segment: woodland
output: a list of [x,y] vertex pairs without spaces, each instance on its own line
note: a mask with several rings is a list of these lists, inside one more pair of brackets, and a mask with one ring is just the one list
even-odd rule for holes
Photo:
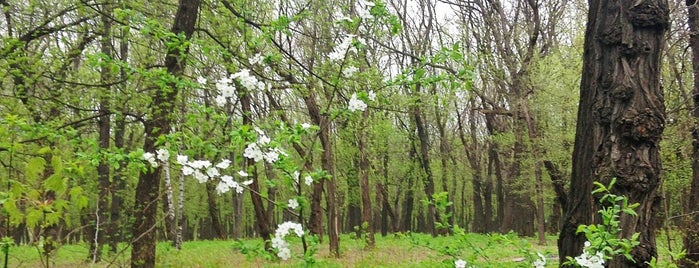
[[[606,267],[649,267],[658,254],[656,234],[663,231],[678,233],[684,252],[675,265],[695,268],[699,259],[699,141],[699,80],[699,8],[695,1],[631,0],[610,1],[554,0],[159,0],[0,0],[0,205],[0,247],[6,258],[10,246],[34,245],[48,260],[62,245],[87,244],[90,249],[86,261],[98,262],[107,254],[130,254],[130,267],[156,267],[156,244],[167,240],[178,250],[184,241],[253,239],[261,241],[260,247],[282,261],[292,257],[284,236],[299,236],[304,253],[324,246],[333,257],[342,258],[340,234],[351,234],[364,240],[366,250],[372,250],[377,236],[416,233],[444,237],[475,233],[535,237],[539,244],[547,244],[546,235],[558,235],[558,258],[583,256],[589,247],[620,246],[620,251],[605,251]],[[600,212],[609,200],[613,216]]]

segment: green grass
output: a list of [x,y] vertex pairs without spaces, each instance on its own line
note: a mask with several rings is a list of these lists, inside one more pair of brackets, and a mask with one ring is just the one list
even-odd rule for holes
[[[340,240],[342,259],[331,258],[326,243],[319,246],[319,250],[315,257],[317,267],[453,267],[453,258],[442,253],[450,252],[480,267],[531,267],[530,262],[521,260],[524,255],[519,249],[527,249],[533,252],[540,252],[547,256],[547,267],[557,267],[557,261],[550,258],[556,255],[556,236],[548,236],[546,246],[538,246],[533,238],[522,239],[509,235],[504,242],[501,235],[491,235],[468,234],[460,241],[453,237],[439,237],[435,238],[422,234],[415,234],[410,237],[390,235],[386,237],[376,236],[376,249],[365,250],[363,241],[344,236]],[[157,247],[157,267],[304,267],[306,263],[300,258],[294,258],[288,261],[266,260],[259,256],[246,256],[234,247],[234,241],[191,241],[184,243],[181,251],[176,250],[167,243],[159,243]],[[88,255],[88,244],[61,246],[52,260],[51,267],[129,267],[129,248],[125,248],[121,254],[105,253],[103,261],[94,265],[86,260]],[[35,247],[21,246],[10,248],[9,267],[42,267],[38,252]],[[291,239],[292,254],[301,255],[300,243],[298,239]],[[261,244],[260,240],[245,240],[244,244],[251,245]],[[658,239],[659,247],[663,249],[662,239]],[[662,258],[663,251],[659,250]]]

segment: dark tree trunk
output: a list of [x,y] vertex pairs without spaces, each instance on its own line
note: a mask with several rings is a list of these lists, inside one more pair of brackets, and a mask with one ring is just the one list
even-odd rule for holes
[[[132,235],[133,235],[131,258],[131,267],[155,267],[155,251],[156,237],[155,232],[159,191],[159,174],[160,168],[152,168],[140,174],[136,189],[134,214],[135,218]],[[169,130],[176,97],[179,91],[177,84],[171,83],[168,89],[157,89],[153,97],[151,115],[144,123],[146,137],[143,147],[144,152],[155,152],[157,139],[162,136],[167,134]],[[188,40],[192,36],[197,17],[200,4],[200,0],[180,0],[171,31],[177,34],[183,34]],[[177,48],[169,48],[166,55],[165,64],[168,73],[174,76],[180,76],[184,70],[186,60],[182,59],[183,52]]]
[[221,223],[218,206],[216,190],[216,186],[214,181],[206,181],[206,187],[207,199],[208,211],[211,222],[211,226],[215,234],[217,239],[226,239],[226,234]]
[[415,145],[415,141],[411,141],[411,147],[409,151],[409,158],[411,162],[408,172],[405,177],[407,181],[407,185],[403,185],[405,194],[401,207],[402,209],[400,219],[400,232],[407,232],[412,231],[412,224],[414,205],[414,194],[415,166],[415,161],[417,153]]
[[368,118],[369,110],[364,110],[362,118],[362,123],[361,131],[358,143],[359,151],[359,166],[362,209],[362,225],[366,224],[366,239],[365,239],[367,248],[374,248],[375,244],[374,229],[372,215],[372,206],[370,194],[369,177],[369,171],[370,163],[368,154],[366,141],[367,135],[366,130]]
[[585,238],[582,234],[575,234],[579,224],[591,224],[597,207],[591,195],[593,180],[607,185],[612,178],[617,178],[617,183],[612,190],[615,194],[626,196],[630,204],[639,202],[638,217],[633,217],[625,214],[620,217],[621,236],[627,238],[636,233],[640,233],[640,245],[634,248],[631,253],[636,263],[627,262],[621,255],[608,262],[610,267],[633,267],[644,266],[657,254],[653,229],[654,217],[657,212],[655,206],[659,197],[657,189],[661,183],[661,166],[658,144],[664,128],[665,114],[663,93],[659,83],[661,52],[664,46],[665,36],[669,23],[667,2],[662,0],[630,1],[590,1],[587,28],[585,38],[583,69],[570,190],[564,215],[563,226],[558,240],[560,258],[580,256]]
[[692,54],[693,74],[694,78],[693,85],[693,104],[694,106],[692,114],[695,120],[693,132],[693,154],[692,169],[693,173],[689,197],[689,204],[686,208],[685,212],[689,217],[686,221],[686,231],[683,241],[684,247],[687,251],[686,260],[682,262],[683,267],[696,267],[699,263],[699,229],[696,227],[699,222],[699,212],[696,210],[699,203],[699,7],[696,0],[687,0],[686,3],[688,10],[688,22],[690,29],[690,46],[692,50]]
[[[91,245],[90,258],[93,263],[101,260],[102,247],[105,241],[105,237],[109,235],[109,199],[106,197],[110,196],[110,167],[107,159],[103,157],[98,165],[97,169],[99,184],[99,195],[104,198],[99,198],[96,209],[94,222],[97,236],[94,241],[90,241]],[[100,97],[98,122],[99,136],[98,141],[100,150],[106,151],[110,150],[111,130],[110,108],[111,86],[106,86]],[[112,22],[110,17],[112,6],[109,4],[103,5],[104,13],[101,17],[102,26],[104,31],[101,37],[100,49],[106,58],[112,58]],[[110,66],[102,66],[100,72],[100,79],[104,85],[110,84],[113,76]]]
[[[488,152],[488,177],[490,178],[495,177],[496,183],[496,200],[498,205],[496,213],[496,218],[488,231],[498,231],[504,219],[504,206],[505,202],[502,170],[502,166],[498,152],[499,149],[497,143],[490,141]],[[497,123],[494,114],[489,113],[485,114],[486,126],[489,135],[495,135],[498,130],[496,127]]]
[[[116,253],[118,249],[118,243],[122,241],[121,228],[122,226],[121,219],[124,190],[126,186],[126,182],[123,177],[124,168],[128,164],[122,161],[119,166],[114,172],[113,181],[111,185],[112,189],[110,191],[111,196],[110,213],[110,219],[109,244],[111,252]],[[124,136],[125,136],[126,124],[125,117],[119,116],[115,122],[114,137],[114,148],[121,149],[125,147]]]
[[353,161],[352,166],[347,172],[347,177],[346,181],[347,185],[346,206],[346,232],[355,232],[358,238],[362,232],[361,228],[362,218],[362,211],[360,195],[361,195],[360,190],[359,174],[357,174],[357,171],[353,168],[358,166],[357,161]]
[[[435,190],[433,174],[431,167],[431,160],[429,154],[429,135],[426,128],[427,127],[423,119],[423,115],[420,102],[412,106],[412,115],[417,132],[420,146],[418,158],[420,166],[424,172],[421,176],[426,197],[428,201],[426,219],[424,228],[434,236],[439,235],[435,223],[441,221],[440,217],[436,210],[434,203],[434,196]],[[417,93],[420,93],[419,84],[416,88]]]
[[[491,221],[486,216],[486,212],[483,203],[484,190],[482,184],[483,179],[482,178],[481,155],[479,149],[476,131],[477,131],[477,127],[474,109],[471,109],[468,114],[470,143],[466,138],[463,123],[463,115],[459,115],[458,125],[459,136],[461,141],[464,146],[464,150],[471,168],[471,179],[473,191],[472,197],[473,205],[473,218],[474,222],[471,227],[471,231],[478,233],[487,233]],[[471,98],[470,103],[473,104],[473,98]],[[463,203],[464,207],[467,204]]]
[[550,216],[549,230],[554,233],[559,231],[561,226],[561,220],[562,208],[567,207],[567,195],[565,191],[565,182],[564,175],[557,166],[552,161],[548,160],[543,161],[544,166],[548,172],[553,185],[556,196],[555,202],[553,202],[553,209],[551,217]]
[[319,107],[311,91],[304,98],[305,103],[309,112],[309,115],[314,124],[318,125],[320,129],[318,134],[323,150],[321,157],[321,166],[328,175],[330,179],[326,180],[318,180],[313,183],[313,191],[311,199],[311,213],[309,221],[309,228],[313,234],[322,234],[322,213],[321,202],[323,190],[323,184],[326,184],[327,189],[326,196],[326,205],[328,221],[328,229],[329,247],[331,255],[339,258],[339,235],[340,227],[337,200],[336,186],[334,180],[334,157],[332,145],[330,141],[330,121],[327,115],[322,115]]

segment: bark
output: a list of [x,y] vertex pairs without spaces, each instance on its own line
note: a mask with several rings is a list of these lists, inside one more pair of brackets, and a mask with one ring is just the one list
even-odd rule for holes
[[184,174],[180,173],[178,184],[179,184],[177,211],[179,215],[176,222],[176,228],[173,242],[173,246],[180,251],[182,247],[183,237],[183,228],[185,223],[184,212],[184,195],[185,191],[184,187],[185,183],[185,178]]
[[[110,209],[110,219],[109,244],[111,252],[116,253],[118,249],[118,243],[122,241],[121,230],[121,219],[123,200],[123,191],[126,186],[126,182],[123,177],[124,168],[128,164],[123,161],[119,163],[119,167],[115,171],[112,179],[113,181],[111,185],[112,189],[110,190],[111,198]],[[126,124],[125,117],[119,116],[115,122],[114,137],[114,145],[117,150],[125,148],[125,137]]]
[[692,50],[693,86],[693,106],[692,115],[695,121],[694,124],[693,134],[692,169],[693,173],[689,197],[689,205],[685,207],[685,214],[689,216],[686,222],[686,231],[683,241],[684,247],[687,252],[686,259],[680,264],[684,267],[696,267],[699,263],[699,229],[696,227],[699,222],[699,211],[696,210],[696,204],[699,204],[699,13],[699,7],[696,0],[687,0],[686,3],[688,10],[688,22],[690,29],[690,46]]
[[550,218],[550,222],[549,227],[552,232],[559,232],[562,223],[561,220],[562,207],[563,208],[567,206],[567,195],[565,191],[565,184],[566,182],[563,174],[558,167],[552,161],[548,160],[544,160],[543,164],[549,174],[556,196],[556,200],[553,205],[553,209],[552,214]]
[[[481,167],[481,153],[479,152],[477,136],[476,132],[477,128],[474,110],[472,108],[468,114],[469,126],[469,133],[470,143],[466,138],[463,123],[463,115],[459,114],[458,127],[459,137],[464,147],[464,151],[468,160],[471,170],[473,194],[472,193],[473,209],[473,218],[474,222],[471,228],[472,231],[478,233],[487,233],[490,223],[490,219],[486,218],[486,212],[483,203],[483,198],[484,194],[483,190],[482,181],[483,181]],[[466,206],[465,202],[462,202],[462,206]],[[471,99],[471,104],[473,104],[473,99]]]
[[365,239],[367,248],[370,249],[375,247],[374,229],[372,215],[372,206],[370,194],[369,177],[369,171],[370,163],[368,154],[366,141],[367,135],[366,130],[369,111],[368,109],[363,112],[362,119],[362,123],[361,131],[358,143],[360,158],[359,163],[360,183],[362,207],[362,225],[366,224],[366,237]]
[[[252,201],[255,218],[255,223],[258,231],[263,241],[265,241],[265,250],[271,250],[271,240],[272,228],[262,199],[258,176],[254,159],[244,158],[243,170],[249,170],[250,179],[252,180],[252,184],[249,185],[251,199]],[[241,109],[243,114],[243,125],[253,126],[252,113],[252,103],[251,96],[247,89],[241,86],[236,87],[237,94],[240,100]]]
[[[106,197],[110,196],[110,190],[111,186],[110,177],[110,167],[107,159],[103,157],[98,165],[97,169],[99,185],[99,195],[103,197],[98,199],[95,215],[95,236],[94,241],[91,241],[91,258],[93,263],[97,262],[101,260],[102,247],[110,231],[108,221],[109,201]],[[105,152],[110,149],[111,129],[110,108],[111,86],[106,86],[100,96],[98,126],[99,135],[98,142],[100,150]],[[107,14],[111,14],[111,4],[103,4],[104,13],[101,17],[102,27],[103,32],[101,38],[100,48],[102,53],[108,58],[112,58],[112,21]],[[109,66],[103,66],[100,71],[100,79],[103,84],[108,85],[112,79],[111,71]]]
[[632,263],[619,256],[608,262],[610,267],[644,267],[657,254],[653,225],[659,199],[658,188],[661,183],[661,164],[658,144],[664,128],[665,118],[664,97],[659,81],[661,52],[665,43],[664,35],[669,25],[668,4],[664,0],[642,1],[590,1],[583,59],[583,71],[580,89],[580,97],[569,198],[564,215],[564,222],[559,238],[559,255],[561,259],[580,255],[586,237],[576,233],[577,225],[593,223],[593,215],[598,208],[591,194],[593,180],[607,185],[612,178],[617,178],[617,183],[611,191],[616,194],[626,196],[630,204],[635,203],[641,204],[636,210],[638,218],[624,214],[620,218],[621,237],[628,238],[635,233],[640,233],[639,245],[630,252],[637,263]]
[[[498,153],[499,147],[496,142],[490,140],[488,151],[488,177],[490,178],[495,177],[496,183],[496,200],[498,205],[496,213],[496,219],[494,223],[489,231],[495,231],[499,230],[498,227],[504,220],[504,190],[502,170],[502,165]],[[494,115],[489,113],[485,115],[486,121],[486,128],[488,131],[488,135],[495,135],[497,131],[496,125],[497,123]]]
[[[429,135],[426,129],[426,125],[423,119],[422,109],[419,102],[412,107],[412,115],[417,132],[419,143],[419,151],[418,158],[420,166],[425,174],[421,175],[421,176],[426,197],[429,202],[427,209],[427,219],[425,222],[425,228],[434,236],[439,235],[435,225],[436,222],[441,222],[440,217],[436,210],[434,203],[434,196],[435,190],[433,174],[431,167],[431,159],[429,153]],[[420,92],[420,85],[416,85],[416,90],[419,95]]]
[[[309,229],[311,233],[317,235],[322,243],[323,233],[323,222],[322,217],[323,213],[321,205],[323,189],[325,182],[324,178],[319,180],[314,180],[312,185],[311,204],[310,203],[311,209],[309,219]],[[304,100],[311,119],[314,125],[321,127],[319,135],[323,135],[322,131],[324,130],[321,126],[326,124],[325,122],[327,119],[321,116],[319,107],[313,94],[309,92],[309,95],[304,96]]]
[[163,211],[165,215],[165,239],[174,241],[175,237],[175,218],[174,195],[172,185],[172,181],[171,176],[169,170],[169,163],[163,163],[165,195],[163,197]]
[[219,209],[217,199],[216,186],[214,181],[206,181],[206,187],[207,199],[208,211],[211,222],[211,226],[215,234],[216,238],[221,239],[225,239],[226,235],[220,220]]
[[[140,174],[136,188],[134,213],[135,219],[132,234],[134,238],[132,242],[131,267],[155,267],[155,250],[156,238],[154,230],[157,223],[157,205],[159,193],[159,175],[160,168],[152,168]],[[155,152],[157,139],[168,133],[172,120],[171,116],[179,89],[175,84],[169,84],[167,89],[157,89],[153,97],[151,115],[144,123],[146,136],[143,148],[144,152]],[[171,31],[177,34],[183,34],[188,40],[192,36],[197,19],[200,0],[180,0]],[[183,73],[186,61],[181,58],[183,54],[186,55],[187,49],[183,52],[178,49],[169,48],[166,55],[165,64],[168,73],[176,77]]]

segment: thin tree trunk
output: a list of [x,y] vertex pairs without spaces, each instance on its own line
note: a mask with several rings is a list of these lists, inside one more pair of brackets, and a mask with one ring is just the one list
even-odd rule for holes
[[360,132],[358,144],[360,157],[359,164],[360,182],[362,206],[362,226],[366,225],[366,247],[370,249],[375,247],[374,226],[372,216],[372,206],[370,194],[369,177],[369,169],[370,163],[367,148],[366,140],[367,136],[366,130],[366,126],[368,119],[369,111],[368,109],[363,112],[362,119],[361,134]]
[[665,44],[665,33],[669,25],[669,9],[666,0],[648,0],[644,1],[590,1],[584,51],[583,71],[580,89],[580,96],[569,200],[565,209],[563,226],[559,238],[559,255],[561,259],[580,255],[586,238],[576,232],[578,225],[593,223],[593,215],[597,209],[591,193],[593,180],[607,185],[613,177],[618,180],[611,192],[627,197],[629,204],[640,203],[636,209],[637,217],[624,214],[619,218],[622,238],[630,238],[633,233],[639,233],[639,246],[634,247],[631,254],[636,263],[629,262],[622,256],[616,256],[607,264],[611,267],[645,267],[657,253],[653,226],[656,213],[655,205],[660,198],[657,190],[661,182],[661,164],[658,144],[664,128],[665,118],[664,98],[659,79],[661,52]]
[[[110,168],[109,164],[105,158],[101,158],[97,168],[99,184],[99,194],[102,198],[98,200],[95,213],[95,236],[94,241],[91,241],[91,253],[92,264],[101,260],[102,246],[105,241],[105,237],[109,235],[108,212],[110,191]],[[105,86],[104,91],[100,96],[99,111],[100,115],[98,121],[99,136],[98,140],[100,150],[105,151],[110,150],[111,130],[110,108],[111,86]],[[112,4],[103,4],[103,14],[101,18],[103,34],[101,36],[100,49],[106,58],[112,58],[112,22],[109,16],[112,12]],[[104,85],[110,84],[113,77],[110,66],[103,66],[100,71],[100,79]]]
[[688,10],[688,22],[690,29],[690,46],[692,50],[693,79],[693,106],[692,115],[695,119],[693,133],[692,169],[693,173],[689,197],[689,205],[685,207],[685,214],[689,216],[686,222],[686,231],[683,241],[684,247],[687,251],[686,260],[681,263],[683,267],[696,267],[699,263],[699,228],[695,228],[699,222],[699,213],[696,204],[699,204],[699,7],[696,0],[687,0],[686,3]]
[[[153,168],[141,173],[136,187],[135,200],[132,248],[131,257],[131,264],[133,268],[142,267],[147,268],[155,266],[155,247],[156,239],[155,232],[157,212],[157,206],[159,191],[159,175],[160,168]],[[170,129],[171,116],[179,89],[175,83],[168,84],[169,89],[156,89],[152,104],[151,117],[145,120],[144,125],[146,136],[143,148],[144,152],[155,152],[157,140],[162,136],[167,134]],[[192,36],[197,18],[200,4],[200,0],[180,0],[171,31],[177,34],[183,34],[188,40]],[[182,56],[187,54],[187,50],[183,51],[178,48],[168,48],[165,64],[168,73],[174,76],[179,76],[183,73],[186,60],[182,60]]]
[[163,209],[165,213],[165,225],[167,237],[168,240],[172,240],[174,243],[175,235],[175,216],[174,195],[173,191],[172,182],[169,169],[169,163],[165,162],[163,165],[165,193],[165,201],[163,205]]
[[180,251],[182,247],[183,237],[183,227],[185,223],[184,212],[184,205],[185,183],[185,178],[184,174],[180,173],[179,180],[178,182],[179,186],[178,202],[177,207],[178,216],[176,223],[176,228],[173,242],[173,246]]

